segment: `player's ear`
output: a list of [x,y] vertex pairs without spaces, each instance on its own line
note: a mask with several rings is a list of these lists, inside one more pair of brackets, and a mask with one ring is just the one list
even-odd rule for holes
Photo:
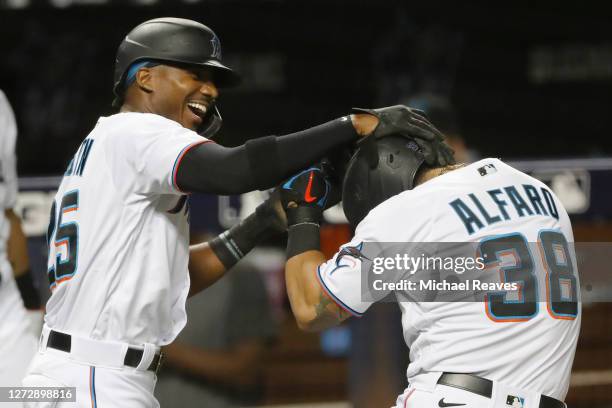
[[138,70],[135,76],[135,82],[140,89],[148,93],[153,92],[153,73],[151,69],[146,67],[143,67]]

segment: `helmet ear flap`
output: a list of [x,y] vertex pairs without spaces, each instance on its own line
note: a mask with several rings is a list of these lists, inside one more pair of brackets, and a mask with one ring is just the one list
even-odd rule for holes
[[222,118],[220,112],[215,104],[207,116],[206,119],[198,129],[197,132],[200,135],[209,139],[214,139],[215,135],[220,129],[222,125]]
[[370,211],[384,201],[406,190],[412,189],[417,172],[424,162],[424,158],[417,145],[413,140],[401,135],[390,135],[382,138],[369,137],[358,144],[359,148],[354,153],[347,167],[342,186],[342,203],[345,215],[353,227],[357,226]]
[[356,228],[357,224],[366,216],[371,207],[369,200],[370,198],[370,167],[367,160],[364,159],[365,155],[361,145],[354,153],[347,166],[342,185],[342,205],[345,216],[353,228]]

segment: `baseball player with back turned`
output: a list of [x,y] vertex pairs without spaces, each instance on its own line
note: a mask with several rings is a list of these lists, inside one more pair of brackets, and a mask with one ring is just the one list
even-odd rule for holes
[[[222,122],[215,103],[221,87],[236,85],[239,76],[221,62],[221,44],[212,30],[196,21],[163,17],[145,22],[130,31],[119,47],[115,69],[114,105],[121,108],[118,114],[101,118],[77,150],[66,171],[54,201],[48,233],[49,254],[48,275],[52,294],[47,304],[40,349],[23,384],[30,386],[76,386],[77,407],[159,407],[153,394],[162,346],[171,343],[186,324],[185,299],[212,284],[255,245],[262,234],[280,224],[280,209],[269,199],[250,217],[210,242],[188,248],[188,192],[232,194],[273,187],[286,177],[322,157],[330,149],[353,142],[377,129],[385,133],[402,132],[414,135],[426,150],[429,161],[441,160],[435,147],[441,143],[441,137],[420,113],[401,106],[386,108],[387,116],[379,118],[369,113],[352,114],[292,135],[263,137],[234,148],[222,147],[211,140]],[[38,402],[29,406],[41,407],[53,404]]]
[[[4,93],[0,90],[0,203],[2,207],[0,214],[0,317],[0,386],[19,386],[28,366],[36,351],[36,343],[40,330],[42,317],[40,296],[34,286],[29,267],[26,239],[21,228],[20,219],[13,211],[17,196],[17,178],[15,149],[17,130],[14,114]],[[13,407],[18,405],[11,403]]]
[[[508,292],[491,292],[481,301],[401,301],[415,298],[406,291],[394,291],[401,308],[404,337],[410,351],[410,363],[407,370],[409,386],[397,399],[396,407],[483,407],[563,408],[579,331],[581,310],[570,220],[563,206],[546,185],[496,159],[485,159],[469,165],[426,165],[418,148],[409,139],[396,135],[379,137],[375,134],[363,142],[349,163],[344,177],[342,198],[345,215],[356,229],[354,237],[329,261],[319,250],[319,225],[323,204],[330,187],[325,174],[315,167],[298,174],[282,185],[281,198],[288,217],[289,237],[287,248],[286,283],[293,312],[300,327],[305,330],[321,330],[339,323],[350,316],[361,316],[373,302],[364,301],[361,288],[362,276],[361,266],[372,260],[362,252],[369,243],[474,243],[494,277],[503,275],[506,283],[518,283],[519,296],[512,297]],[[528,243],[538,243],[535,251]],[[318,199],[305,200],[306,194]]]

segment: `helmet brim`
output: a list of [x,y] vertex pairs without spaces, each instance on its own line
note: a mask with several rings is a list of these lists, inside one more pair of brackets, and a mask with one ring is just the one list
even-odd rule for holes
[[195,62],[176,60],[166,60],[158,58],[145,58],[147,57],[138,60],[147,60],[156,61],[161,64],[183,68],[190,68],[197,67],[209,69],[212,74],[214,85],[220,88],[230,88],[239,85],[241,82],[241,77],[233,70],[215,59],[210,59],[203,62]]
[[213,75],[213,81],[215,85],[220,88],[229,88],[237,86],[241,84],[242,80],[241,76],[231,69],[220,62],[216,60],[210,60],[201,64],[189,64],[192,65],[201,66],[210,68]]

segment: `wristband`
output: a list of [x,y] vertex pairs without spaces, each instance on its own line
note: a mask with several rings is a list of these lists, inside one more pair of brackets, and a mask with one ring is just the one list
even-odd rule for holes
[[210,247],[226,269],[230,268],[246,255],[261,240],[270,232],[280,231],[278,217],[273,207],[273,204],[268,200],[257,207],[255,212],[233,227],[219,235],[209,242]]
[[287,259],[305,252],[312,250],[320,250],[320,240],[319,223],[304,222],[290,226],[288,231],[287,254]]

